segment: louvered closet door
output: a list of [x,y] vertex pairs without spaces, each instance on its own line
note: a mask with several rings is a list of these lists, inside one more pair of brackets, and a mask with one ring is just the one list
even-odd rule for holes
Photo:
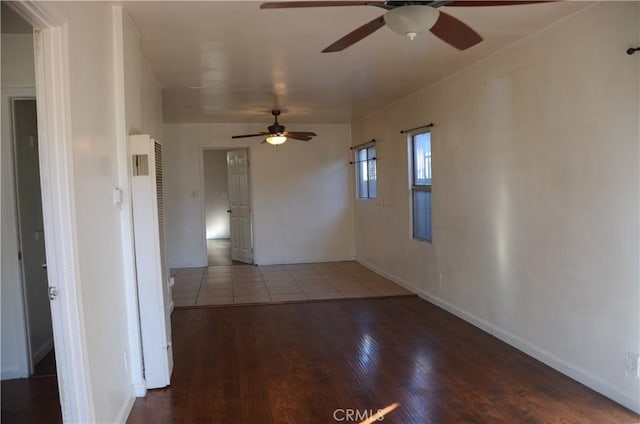
[[171,376],[173,367],[172,342],[171,325],[171,311],[170,307],[172,300],[171,288],[168,283],[169,281],[166,247],[165,208],[164,209],[163,176],[162,145],[154,140],[155,168],[155,175],[158,217],[159,235],[161,270],[162,274],[164,305],[164,310],[165,328],[167,347],[167,357],[168,375]]
[[165,223],[162,169],[162,145],[146,135],[133,135],[129,137],[132,157],[132,195],[134,238],[138,300],[145,381],[148,389],[165,387],[169,385],[173,366],[170,317],[171,305],[171,293],[168,280],[165,239]]
[[247,150],[243,149],[241,150],[231,151],[227,152],[227,163],[228,181],[229,199],[231,215],[230,219],[231,227],[231,255],[233,260],[248,263],[253,263],[252,233],[251,218],[251,210],[249,186],[249,167]]

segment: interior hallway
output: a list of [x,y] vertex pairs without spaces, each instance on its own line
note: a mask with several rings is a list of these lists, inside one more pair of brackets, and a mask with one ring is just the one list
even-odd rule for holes
[[403,297],[234,307],[178,309],[173,314],[174,353],[175,363],[171,388],[149,391],[146,398],[137,399],[129,418],[129,423],[323,423],[334,422],[345,409],[378,410],[396,402],[400,405],[383,419],[385,423],[548,423],[552,422],[607,423],[637,423],[640,417],[484,332],[417,297]]

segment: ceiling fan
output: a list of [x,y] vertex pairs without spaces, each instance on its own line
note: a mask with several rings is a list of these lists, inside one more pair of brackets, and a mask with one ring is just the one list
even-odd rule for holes
[[278,117],[282,112],[278,109],[273,109],[271,112],[275,119],[274,124],[267,127],[268,132],[263,132],[252,134],[240,135],[232,136],[232,139],[245,138],[261,136],[266,136],[265,140],[261,143],[268,143],[274,145],[279,145],[284,143],[288,139],[292,139],[304,141],[308,141],[312,139],[313,136],[317,136],[317,134],[313,132],[289,131],[285,131],[285,126],[278,123]]
[[367,23],[348,34],[326,48],[322,52],[334,52],[343,50],[371,34],[385,25],[389,26],[393,31],[407,36],[412,40],[422,32],[428,31],[445,42],[460,50],[464,50],[482,42],[482,37],[466,24],[454,17],[436,9],[442,6],[461,6],[465,7],[488,6],[518,5],[549,2],[554,0],[523,1],[445,0],[433,1],[284,1],[263,3],[259,8],[268,9],[349,6],[373,6],[388,10],[385,14]]

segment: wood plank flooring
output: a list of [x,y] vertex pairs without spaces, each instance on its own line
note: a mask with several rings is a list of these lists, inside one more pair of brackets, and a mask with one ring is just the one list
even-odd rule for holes
[[7,380],[1,382],[1,420],[2,424],[11,423],[57,423],[62,421],[57,385],[55,353],[52,349],[34,368],[34,374],[30,378]]
[[229,239],[207,239],[207,243],[208,263],[209,266],[220,266],[231,265],[235,262],[231,258],[231,243]]
[[1,423],[6,424],[19,424],[34,423],[53,424],[62,422],[61,409],[59,401],[57,382],[57,376],[33,377],[26,379],[4,380],[1,384]]
[[416,297],[394,298],[313,302],[307,303],[175,310],[173,317],[173,329],[175,366],[171,388],[151,391],[146,398],[137,399],[129,418],[128,423],[317,423],[361,421],[347,418],[348,410],[357,410],[361,416],[397,402],[399,407],[385,415],[384,423],[638,423],[640,417],[609,400],[446,312]]

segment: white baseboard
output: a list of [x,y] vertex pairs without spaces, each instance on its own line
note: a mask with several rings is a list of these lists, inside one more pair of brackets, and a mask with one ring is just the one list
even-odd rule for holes
[[14,368],[10,369],[3,369],[0,374],[0,380],[10,380],[15,379],[28,378],[29,376],[27,371],[25,370],[21,370],[17,368]]
[[121,408],[115,419],[114,423],[126,423],[126,422],[134,404],[136,397],[134,393],[134,388],[132,387],[131,391],[127,399],[123,403]]
[[[270,265],[293,264],[319,263],[353,261],[357,259],[353,256],[349,256],[347,257],[341,256],[339,257],[308,258],[291,260],[262,260],[258,257],[254,259],[254,265]],[[169,267],[172,269],[183,268],[199,268],[209,266],[206,263],[203,265],[199,263],[192,263],[171,263]]]
[[290,260],[269,260],[263,261],[258,258],[255,259],[255,264],[264,266],[273,265],[288,265],[299,264],[318,263],[337,262],[354,261],[356,257],[350,256],[347,257],[341,256],[340,257],[306,258],[302,259]]
[[547,351],[468,312],[438,297],[407,283],[398,277],[387,273],[361,259],[356,259],[360,264],[382,276],[391,280],[416,294],[421,298],[468,322],[493,336],[562,373],[631,410],[640,414],[640,400],[624,393],[612,385],[589,372],[566,361]]
[[135,397],[146,397],[147,390],[146,383],[143,381],[142,383],[134,384],[134,391]]
[[402,279],[394,275],[388,273],[365,261],[360,258],[354,259],[360,264],[370,270],[392,281],[410,291],[418,295],[418,289],[415,287],[407,283]]
[[177,263],[170,263],[169,266],[170,269],[185,268],[198,268],[207,267],[208,263],[205,261],[204,263],[200,262]]

